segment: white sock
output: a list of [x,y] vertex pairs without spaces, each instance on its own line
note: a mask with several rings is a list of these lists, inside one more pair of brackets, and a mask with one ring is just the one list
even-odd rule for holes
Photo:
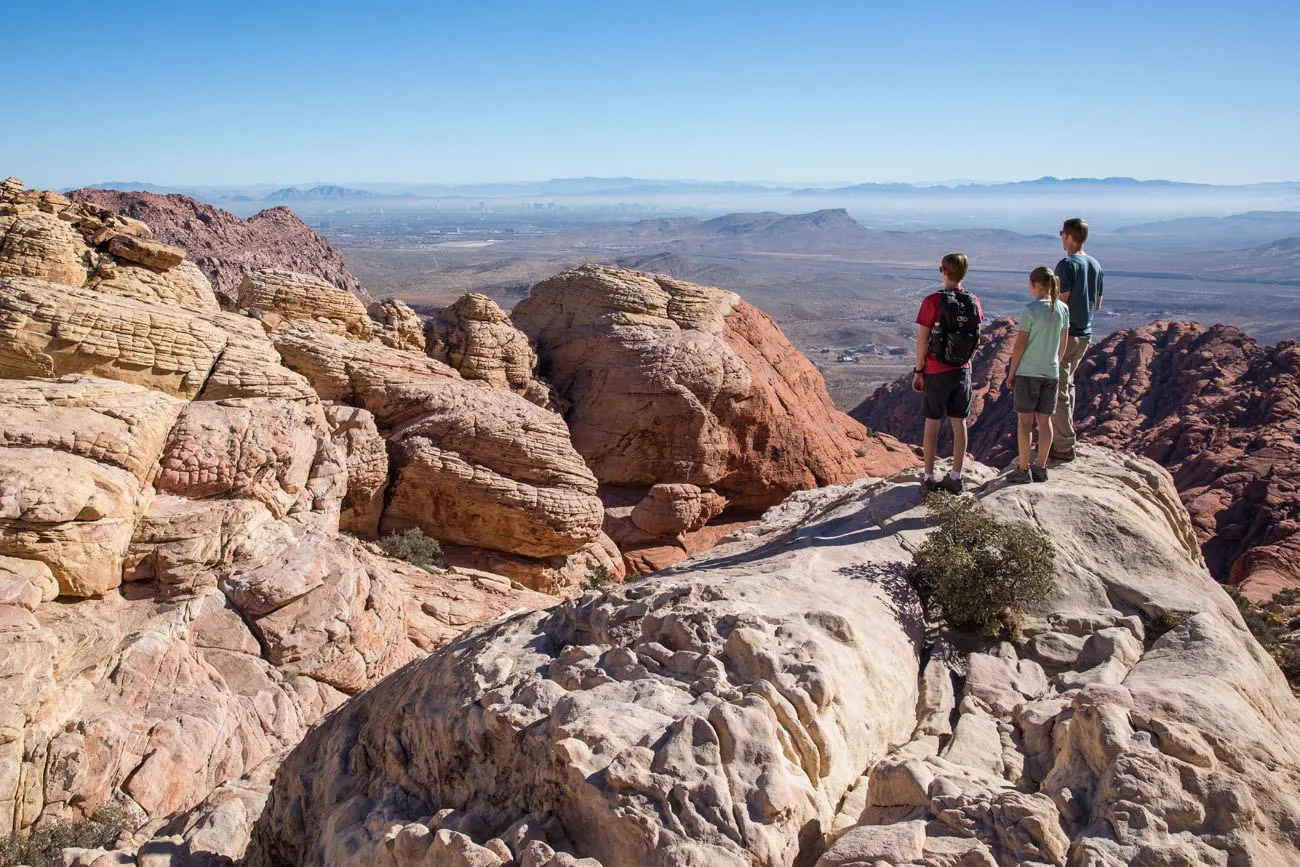
[[933,482],[935,478],[933,473],[923,473],[923,480]]
[[950,479],[955,480],[960,480],[961,476],[960,472],[954,471],[949,471],[948,475]]

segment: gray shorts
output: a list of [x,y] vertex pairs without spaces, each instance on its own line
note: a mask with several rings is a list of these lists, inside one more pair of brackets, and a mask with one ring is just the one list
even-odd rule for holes
[[1050,415],[1055,411],[1057,401],[1058,379],[1053,379],[1025,376],[1016,376],[1014,388],[1014,398],[1015,408],[1018,413],[1032,413]]

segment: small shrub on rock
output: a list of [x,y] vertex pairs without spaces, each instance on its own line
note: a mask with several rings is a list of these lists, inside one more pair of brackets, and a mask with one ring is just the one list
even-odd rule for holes
[[88,849],[106,848],[112,845],[127,826],[127,816],[118,806],[104,805],[95,810],[91,818],[66,823],[44,824],[25,832],[16,832],[0,841],[0,867],[15,867],[22,864],[31,867],[61,867],[65,863],[62,854],[63,849],[72,847]]
[[413,528],[404,531],[391,533],[379,539],[377,544],[391,557],[400,559],[422,568],[444,568],[445,558],[438,540],[425,536],[420,528]]
[[613,585],[613,577],[608,568],[603,565],[598,565],[582,582],[580,586],[583,591],[602,591],[607,589]]
[[970,498],[933,494],[925,502],[926,509],[939,520],[937,526],[913,556],[912,578],[922,597],[953,627],[990,636],[998,635],[1014,624],[1020,614],[1030,605],[1045,598],[1052,588],[1055,552],[1049,536],[1040,529],[1026,523],[998,521]]

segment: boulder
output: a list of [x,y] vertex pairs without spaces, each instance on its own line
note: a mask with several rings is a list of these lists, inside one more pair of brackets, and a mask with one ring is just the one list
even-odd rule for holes
[[397,349],[421,353],[426,351],[425,325],[422,318],[404,302],[399,299],[386,299],[382,301],[372,302],[367,308],[368,313],[379,325],[374,335],[387,346]]
[[357,403],[373,414],[377,427],[389,442],[392,477],[380,530],[385,533],[416,527],[439,541],[494,550],[530,558],[562,557],[575,553],[599,535],[604,514],[593,476],[572,445],[564,420],[511,393],[466,382],[454,371],[435,360],[373,344],[363,344],[299,327],[271,335],[286,364],[308,377],[323,398]]
[[731,292],[641,272],[589,264],[541,283],[512,312],[513,321],[536,343],[542,373],[573,408],[567,413],[574,444],[603,484],[636,486],[681,482],[715,489],[735,505],[755,509],[775,504],[794,491],[889,473],[914,463],[912,453],[891,440],[879,438],[834,409],[818,372],[793,347],[771,320]]
[[496,388],[510,389],[523,395],[539,385],[534,379],[537,357],[527,336],[512,324],[508,315],[491,299],[479,293],[469,293],[450,306],[439,311],[426,325],[428,355],[457,370],[465,379],[483,381]]
[[306,322],[321,330],[363,340],[372,337],[373,327],[365,308],[355,294],[336,288],[318,277],[277,269],[261,269],[245,274],[238,288],[237,306],[256,315],[274,313],[282,322]]
[[185,261],[171,270],[159,271],[138,265],[103,263],[97,268],[88,286],[96,291],[169,305],[176,305],[204,310],[219,310],[216,296],[206,275],[192,263]]
[[81,236],[65,221],[32,208],[5,213],[6,208],[0,203],[0,277],[24,277],[77,286],[84,286],[89,275],[88,248]]
[[157,270],[164,270],[178,266],[185,259],[185,250],[156,241],[140,237],[136,234],[122,233],[113,236],[107,243],[107,250],[115,256]]

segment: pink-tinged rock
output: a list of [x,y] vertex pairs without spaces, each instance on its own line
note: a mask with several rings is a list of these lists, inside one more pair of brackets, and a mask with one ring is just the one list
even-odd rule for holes
[[316,509],[317,495],[311,488],[313,472],[325,462],[326,471],[336,477],[324,493],[340,501],[347,476],[339,449],[327,439],[328,429],[321,406],[291,401],[255,399],[195,402],[186,407],[170,433],[156,484],[157,490],[196,499],[216,497],[244,497],[263,503],[276,517]]
[[122,469],[44,448],[0,448],[0,555],[44,561],[57,581],[62,595],[85,596],[99,595],[120,585],[124,561],[135,520],[147,500],[137,479]]
[[159,270],[173,268],[181,264],[185,256],[185,250],[132,234],[123,233],[114,236],[107,243],[107,250],[115,256],[142,265]]
[[186,403],[160,391],[95,377],[73,375],[57,380],[0,380],[0,410],[5,422],[0,428],[0,446],[31,448],[43,447],[119,467],[145,483],[154,471],[169,431]]
[[877,438],[834,408],[820,376],[769,318],[730,292],[645,273],[589,264],[541,283],[513,310],[512,320],[535,341],[543,372],[573,409],[567,416],[576,446],[602,483],[634,486],[682,482],[715,489],[736,505],[759,509],[782,501],[790,492],[872,475],[884,475],[916,462],[911,452],[889,438]]
[[698,530],[722,513],[726,506],[726,500],[714,491],[704,491],[696,486],[687,484],[660,484],[652,486],[646,496],[635,506],[630,514],[631,521],[645,533],[655,536],[671,536],[681,533]]
[[453,367],[466,379],[483,381],[496,388],[508,389],[524,395],[535,383],[536,354],[527,336],[512,324],[508,315],[491,299],[479,293],[469,293],[441,311],[427,324],[428,352],[430,356]]
[[497,574],[532,590],[563,597],[572,597],[587,589],[610,586],[621,582],[627,573],[620,550],[604,532],[569,555],[540,558],[531,558],[483,548],[449,545],[444,548],[448,563]]
[[384,507],[384,495],[388,482],[388,464],[387,446],[376,428],[373,415],[366,410],[354,407],[335,405],[325,408],[325,415],[331,430],[332,441],[341,448],[346,457],[347,475],[347,491],[341,505],[340,528],[366,538],[373,538],[378,532],[379,521]]

